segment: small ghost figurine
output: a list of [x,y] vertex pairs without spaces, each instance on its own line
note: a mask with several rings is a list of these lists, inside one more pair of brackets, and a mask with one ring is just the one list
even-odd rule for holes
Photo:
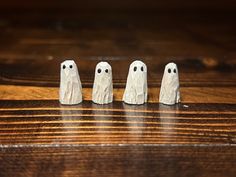
[[148,91],[147,84],[147,68],[145,64],[141,61],[135,60],[137,61],[132,62],[129,68],[129,71],[127,79],[125,91],[123,95],[123,100],[125,103],[132,104],[143,104],[148,101],[147,100]]
[[60,84],[59,97],[60,103],[66,105],[72,105],[77,104],[82,102],[82,88],[80,78],[76,64],[73,60],[67,60],[62,63],[61,64]]
[[107,104],[112,102],[113,100],[113,92],[112,73],[112,69],[110,65],[106,62],[99,62],[96,67],[95,72],[94,84],[93,85],[92,98],[93,102],[99,104]]
[[180,102],[179,82],[178,69],[176,63],[168,63],[165,67],[164,74],[162,80],[160,92],[159,98],[159,102],[168,105],[173,105]]

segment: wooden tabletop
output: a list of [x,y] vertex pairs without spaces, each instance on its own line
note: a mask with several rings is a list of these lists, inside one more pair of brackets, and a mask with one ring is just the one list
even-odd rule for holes
[[[117,177],[126,176],[140,177],[144,176],[219,177],[234,177],[236,173],[236,27],[234,21],[236,16],[231,13],[219,13],[203,11],[199,14],[188,12],[170,14],[165,12],[159,13],[152,11],[122,11],[96,10],[96,12],[86,11],[79,13],[64,9],[48,9],[17,9],[13,11],[4,9],[0,12],[1,16],[0,23],[0,171],[0,177],[67,176],[113,176]],[[61,106],[58,101],[58,95],[60,63],[67,58],[74,59],[78,67],[82,83],[84,100],[81,104],[74,106]],[[129,65],[134,59],[139,59],[146,63],[148,68],[148,103],[138,106],[124,104],[122,100]],[[92,103],[91,96],[95,65],[102,60],[108,61],[111,65],[113,70],[114,102],[107,105],[99,105]],[[174,106],[167,106],[159,104],[158,100],[164,65],[173,60],[178,65],[180,78],[181,103]]]

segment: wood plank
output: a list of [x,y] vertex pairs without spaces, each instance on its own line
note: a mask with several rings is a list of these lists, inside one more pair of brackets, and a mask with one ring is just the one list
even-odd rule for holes
[[[180,81],[181,87],[235,87],[236,85],[235,81],[236,77],[235,73],[236,65],[234,58],[230,58],[226,59],[222,58],[213,58],[203,57],[192,59],[191,58],[179,57],[174,58],[168,57],[148,56],[150,57],[115,57],[90,57],[74,58],[78,66],[83,86],[86,87],[91,88],[93,84],[94,74],[94,70],[97,63],[102,60],[106,60],[111,64],[113,71],[113,82],[115,88],[124,88],[126,83],[126,79],[130,63],[135,59],[142,59],[147,64],[148,70],[148,83],[149,87],[155,87],[159,88],[161,81],[165,64],[172,61],[176,62],[178,64],[180,75]],[[21,58],[17,59],[11,58],[13,59],[0,60],[0,67],[1,71],[0,76],[0,83],[6,85],[17,85],[58,87],[59,81],[60,64],[64,59],[42,59],[40,60],[36,58],[32,59],[23,59]]]
[[[235,97],[236,93],[236,87],[223,88],[221,87],[184,87],[180,89],[182,96],[182,104],[193,103],[229,103],[236,104],[236,99]],[[52,87],[44,87],[22,86],[15,86],[7,85],[5,86],[0,86],[0,96],[1,100],[39,100],[37,99],[44,100],[59,100],[59,89]],[[153,103],[159,103],[159,96],[160,88],[149,88],[149,95],[148,102]],[[116,88],[112,91],[114,91],[114,101],[122,101],[122,97],[124,92],[124,88]],[[92,96],[92,88],[83,88],[83,94],[84,100],[91,100]]]
[[[236,114],[236,45],[234,4],[230,1],[198,2],[167,1],[163,2],[151,1],[134,3],[130,0],[126,2],[112,2],[102,1],[93,3],[73,1],[69,3],[65,1],[61,1],[56,4],[52,1],[47,4],[38,1],[26,3],[12,0],[1,3],[0,38],[0,176],[118,176],[174,176],[231,177],[235,176]],[[71,106],[61,106],[58,101],[59,71],[60,62],[67,58],[74,58],[78,66],[83,86],[84,100],[82,104]],[[121,100],[125,85],[129,64],[135,59],[142,59],[148,66],[149,102],[139,106],[125,105]],[[103,105],[93,104],[91,100],[91,92],[94,76],[94,70],[96,63],[102,60],[107,60],[113,67],[114,92],[115,98],[113,104]],[[179,66],[182,103],[174,106],[165,106],[158,103],[159,90],[164,67],[169,61],[175,61]]]
[[90,102],[92,101],[85,101],[81,104],[77,106],[62,106],[56,101],[2,101],[0,103],[0,114],[0,141],[2,145],[17,145],[38,144],[46,145],[55,144],[59,145],[68,144],[74,145],[79,144],[126,144],[197,144],[236,144],[236,104],[195,104],[188,104],[188,108],[181,104],[171,107],[160,104],[150,103],[140,106],[133,106],[124,104],[121,102],[114,102],[108,105],[97,105]]
[[124,12],[121,10],[116,13],[112,10],[97,12],[91,11],[79,13],[69,10],[60,10],[56,11],[48,10],[40,10],[35,12],[34,10],[16,10],[14,14],[11,10],[2,12],[1,28],[1,37],[3,42],[0,46],[0,57],[5,59],[8,58],[22,58],[26,59],[30,58],[45,59],[72,57],[75,58],[85,56],[145,56],[184,57],[198,58],[199,57],[228,58],[235,57],[235,26],[233,22],[235,18],[235,13],[221,11],[212,13],[199,11],[195,12],[175,12],[169,11],[162,13],[156,10],[152,11],[147,10],[143,12],[133,12],[128,10]]
[[58,148],[52,146],[46,147],[34,145],[36,146],[23,148],[21,147],[16,147],[0,148],[0,160],[1,164],[0,169],[0,175],[3,177],[11,177],[17,174],[19,177],[32,176],[72,176],[88,176],[92,177],[99,176],[110,176],[111,172],[114,177],[128,176],[133,177],[149,176],[151,177],[176,176],[183,176],[181,177],[195,176],[235,177],[235,167],[235,147],[213,146],[215,147],[199,146],[183,146],[179,145],[173,146],[104,146],[67,146]]

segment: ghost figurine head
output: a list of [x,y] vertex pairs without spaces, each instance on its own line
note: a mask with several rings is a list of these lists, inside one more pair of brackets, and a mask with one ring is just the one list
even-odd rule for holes
[[173,105],[180,102],[179,82],[178,69],[176,63],[168,63],[165,67],[164,74],[162,80],[160,92],[159,98],[159,102],[165,104],[169,105]]
[[125,91],[123,96],[123,100],[125,103],[132,104],[143,104],[148,101],[147,100],[148,91],[147,84],[147,68],[145,64],[141,61],[135,60],[137,61],[132,62],[129,68],[129,71],[127,79]]
[[107,104],[112,102],[113,100],[113,92],[112,73],[112,69],[108,62],[99,62],[96,67],[95,71],[95,75],[93,87],[92,98],[93,102],[99,104]]
[[73,105],[82,102],[82,88],[80,78],[76,64],[73,60],[67,60],[62,63],[61,64],[60,81],[59,100],[61,104],[68,105]]

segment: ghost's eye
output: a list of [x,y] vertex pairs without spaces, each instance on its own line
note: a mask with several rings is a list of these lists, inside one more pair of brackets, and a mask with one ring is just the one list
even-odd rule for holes
[[173,72],[176,73],[176,69],[174,69]]
[[97,72],[100,73],[101,73],[101,69],[98,69]]
[[108,73],[108,69],[106,69],[105,72]]
[[67,68],[65,67],[67,66],[63,65],[63,69]]
[[168,69],[168,73],[171,73],[171,69]]
[[70,65],[70,69],[71,68],[74,66]]
[[144,71],[143,65],[141,68],[141,71]]
[[135,71],[133,72],[137,71],[137,67],[135,66],[133,70]]

